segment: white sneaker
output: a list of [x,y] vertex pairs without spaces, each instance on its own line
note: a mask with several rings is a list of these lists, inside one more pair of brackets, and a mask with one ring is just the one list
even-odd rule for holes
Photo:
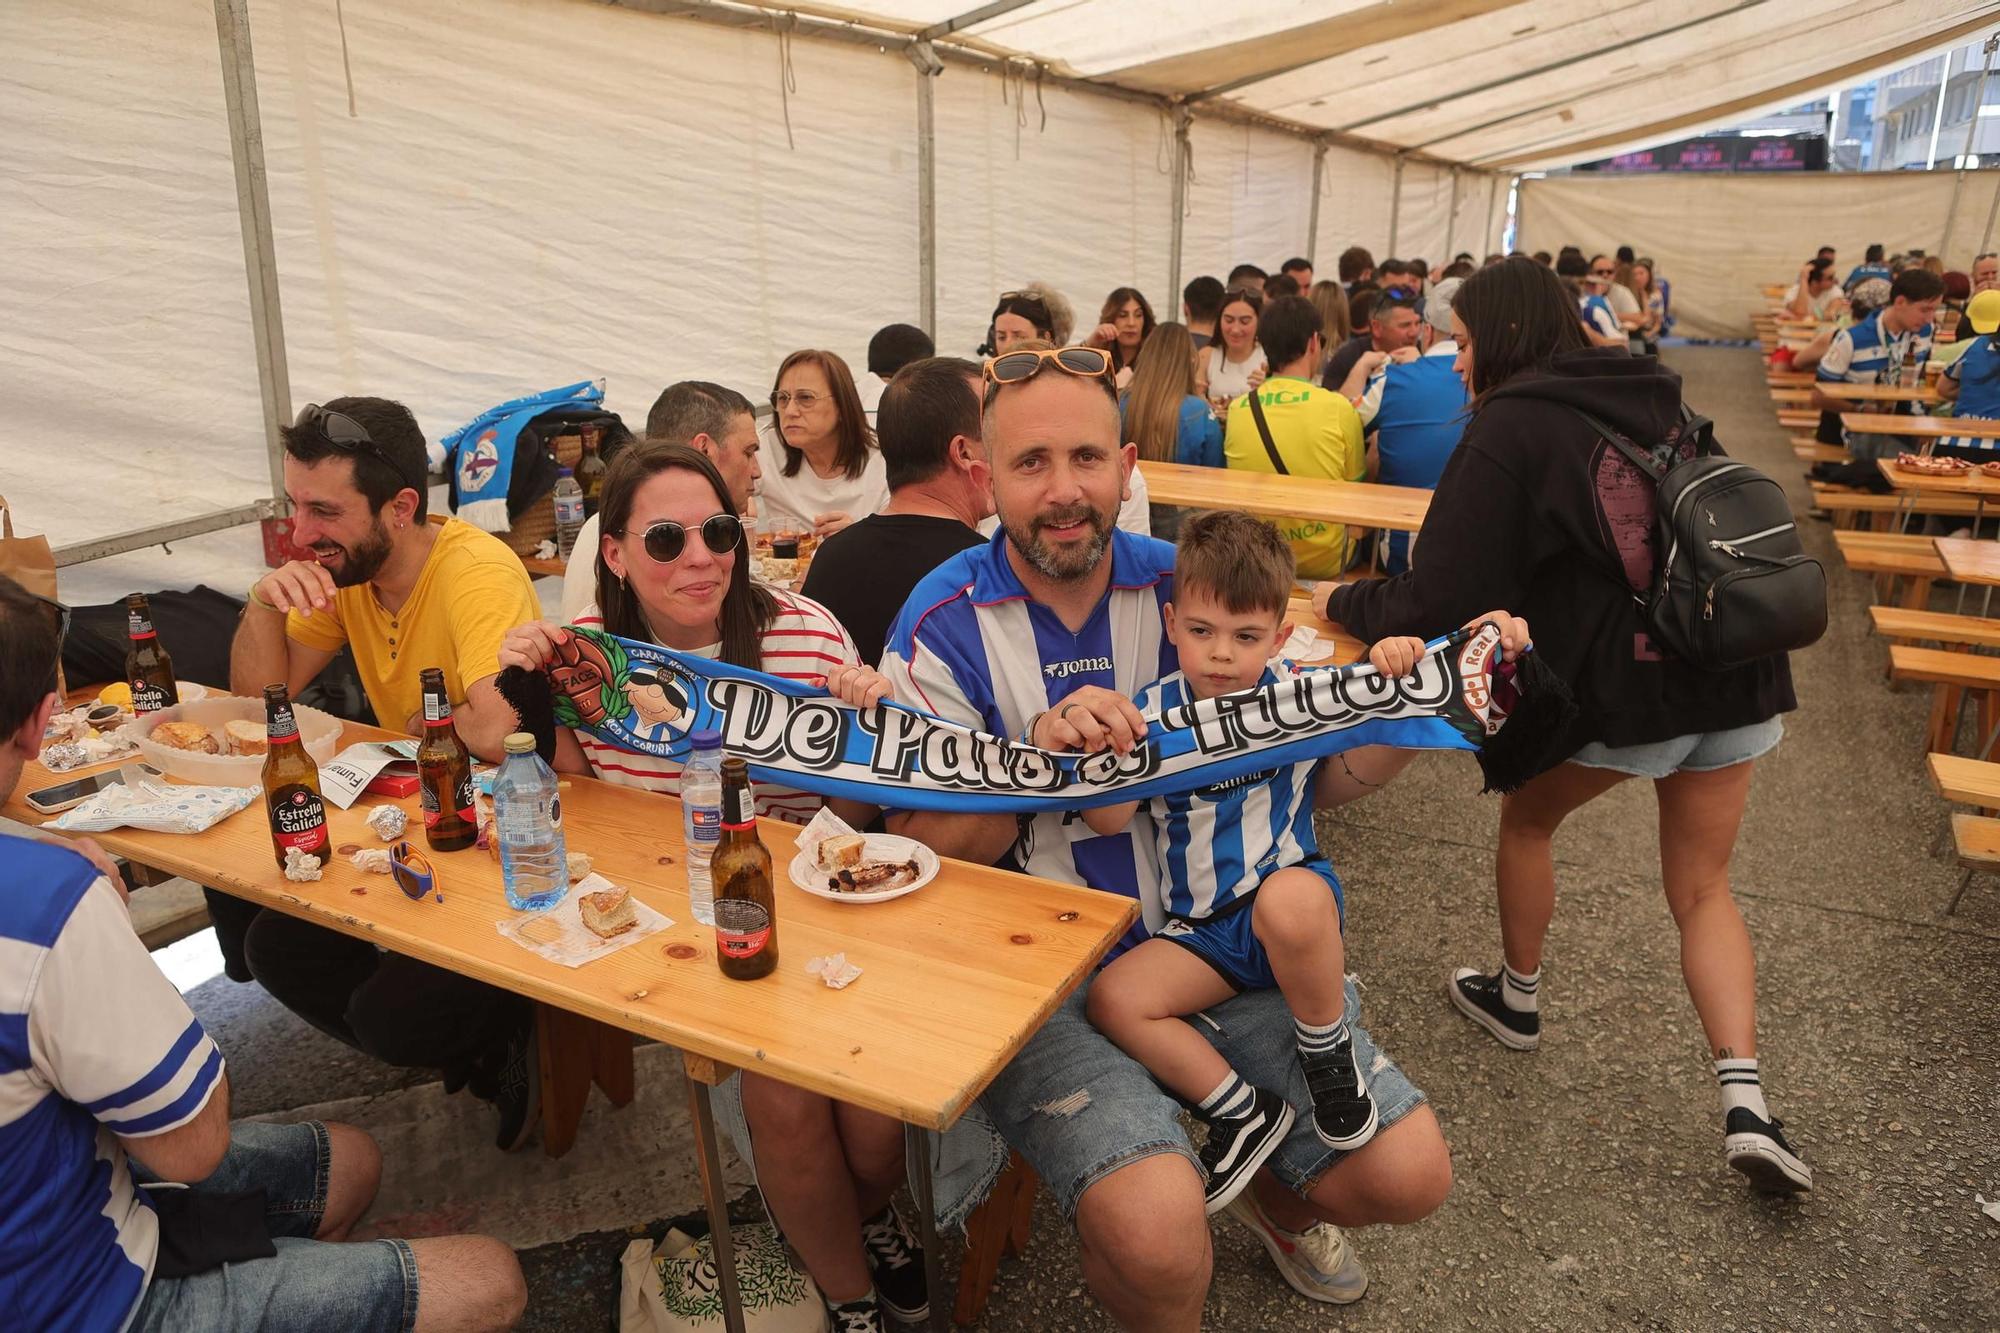
[[1245,1189],[1222,1211],[1252,1231],[1264,1246],[1288,1284],[1304,1296],[1317,1301],[1345,1305],[1359,1300],[1366,1292],[1370,1278],[1353,1247],[1338,1227],[1322,1221],[1301,1234],[1278,1228],[1256,1200],[1254,1190]]

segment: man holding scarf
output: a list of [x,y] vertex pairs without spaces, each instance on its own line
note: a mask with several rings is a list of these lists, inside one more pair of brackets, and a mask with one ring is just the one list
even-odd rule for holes
[[[1128,751],[1147,729],[1131,697],[1175,667],[1160,611],[1171,596],[1172,546],[1114,528],[1137,449],[1121,442],[1115,389],[1107,368],[1093,374],[1071,348],[1059,353],[1033,344],[987,363],[984,430],[1002,529],[991,542],[950,559],[917,587],[891,632],[881,665],[898,698],[965,725],[1059,749]],[[1173,1100],[1086,1020],[1081,990],[1033,1038],[981,1098],[981,1110],[1047,1183],[1080,1232],[1084,1272],[1094,1293],[1124,1328],[1170,1331],[1198,1329],[1212,1257],[1200,1174]],[[1380,1103],[1382,1130],[1363,1148],[1344,1154],[1320,1145],[1307,1114],[1230,1213],[1256,1233],[1293,1287],[1317,1301],[1349,1302],[1364,1294],[1368,1277],[1338,1228],[1419,1221],[1437,1208],[1450,1188],[1450,1160],[1436,1120],[1419,1093],[1359,1026],[1358,996],[1347,988],[1355,1049]],[[1156,863],[1147,826],[1096,837],[1074,812],[1014,817],[918,811],[890,816],[892,830],[924,840],[938,852],[1148,900]],[[1292,1020],[1278,991],[1246,992],[1213,1010],[1211,1039],[1247,1080],[1272,1088],[1292,1088]],[[1410,753],[1370,747],[1348,752],[1355,797],[1393,777]],[[992,1181],[941,1178],[939,1211],[950,1217]],[[1508,649],[1521,647],[1518,621],[1506,628]]]

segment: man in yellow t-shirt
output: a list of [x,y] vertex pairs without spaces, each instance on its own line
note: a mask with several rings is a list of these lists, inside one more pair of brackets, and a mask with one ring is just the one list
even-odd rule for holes
[[[1313,381],[1324,351],[1319,313],[1304,297],[1284,297],[1266,306],[1259,319],[1258,337],[1272,371],[1255,392],[1287,475],[1342,481],[1363,481],[1367,468],[1363,428],[1353,405],[1341,394],[1321,387]],[[1347,569],[1353,546],[1346,526],[1314,518],[1286,517],[1274,521],[1294,551],[1301,578],[1330,579]],[[1279,472],[1263,442],[1246,393],[1230,405],[1224,439],[1225,462],[1228,468],[1270,474]]]
[[[350,646],[379,725],[414,735],[422,730],[421,670],[442,668],[458,732],[474,755],[496,760],[519,719],[495,688],[500,640],[509,629],[540,617],[539,602],[520,559],[492,536],[455,518],[440,526],[427,522],[427,450],[418,422],[402,403],[356,396],[307,407],[283,433],[285,489],[294,510],[293,540],[315,557],[288,563],[255,583],[231,648],[231,690],[255,697],[267,684],[284,681],[294,695],[315,679],[343,644]],[[238,980],[246,973],[312,1025],[391,1064],[442,1069],[448,1088],[467,1083],[499,1109],[501,1148],[517,1148],[533,1129],[538,1110],[538,1059],[531,1007],[514,995],[296,918],[214,895],[210,900],[225,958]]]

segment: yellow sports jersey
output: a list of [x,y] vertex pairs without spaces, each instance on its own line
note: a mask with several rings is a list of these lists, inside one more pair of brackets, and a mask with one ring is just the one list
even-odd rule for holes
[[412,593],[394,614],[382,609],[370,584],[339,588],[331,607],[305,618],[296,610],[287,614],[287,637],[307,646],[332,651],[351,644],[360,677],[380,726],[401,732],[422,706],[420,672],[427,667],[441,667],[451,700],[462,702],[469,686],[499,672],[498,651],[506,631],[541,617],[539,601],[520,558],[495,537],[455,517],[442,524]]
[[[1293,377],[1271,376],[1256,391],[1274,443],[1289,475],[1341,481],[1360,481],[1366,476],[1364,431],[1355,409],[1342,394]],[[1331,579],[1346,570],[1352,546],[1346,526],[1314,518],[1288,517],[1275,519],[1278,529],[1294,550],[1300,578]],[[1225,463],[1230,468],[1274,475],[1277,471],[1261,439],[1246,395],[1230,404],[1224,439]]]

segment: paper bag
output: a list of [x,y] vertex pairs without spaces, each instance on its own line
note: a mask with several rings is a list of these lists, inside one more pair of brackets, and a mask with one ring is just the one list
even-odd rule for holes
[[56,601],[56,566],[50,545],[44,536],[19,537],[15,534],[12,511],[4,497],[0,497],[0,573],[20,584],[30,592]]

